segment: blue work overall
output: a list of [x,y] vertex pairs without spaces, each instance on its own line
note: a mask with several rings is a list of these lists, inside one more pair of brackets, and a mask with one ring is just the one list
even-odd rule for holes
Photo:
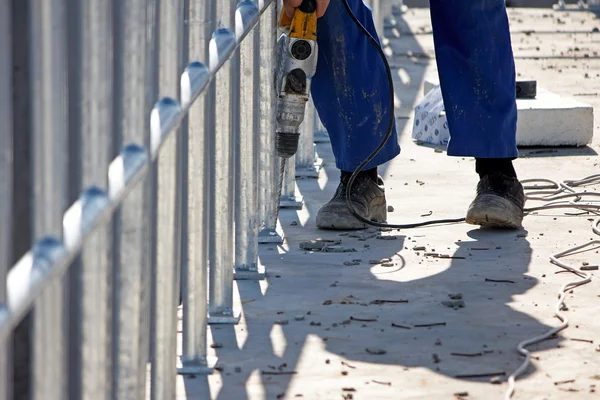
[[[507,15],[504,0],[430,0],[430,6],[436,57],[444,103],[451,136],[447,150],[449,156],[469,156],[481,158],[514,158],[518,156],[516,144],[516,127],[517,113],[515,95],[515,70]],[[390,107],[388,80],[384,65],[376,49],[347,13],[342,0],[331,0],[325,15],[319,19],[317,30],[319,52],[317,70],[312,83],[312,96],[318,113],[329,134],[337,168],[343,171],[353,171],[380,143],[388,127]],[[396,126],[383,150],[364,169],[373,168],[390,160],[400,154]],[[355,16],[372,35],[377,38],[371,11],[361,0],[347,0]]]

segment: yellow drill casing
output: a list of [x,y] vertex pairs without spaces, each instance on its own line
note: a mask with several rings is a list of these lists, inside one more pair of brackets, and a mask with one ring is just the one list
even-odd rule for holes
[[316,35],[317,29],[317,17],[315,12],[308,14],[296,9],[293,18],[289,18],[284,9],[282,10],[279,21],[279,28],[283,29],[289,32],[289,36],[293,38],[303,39],[316,41],[317,37]]

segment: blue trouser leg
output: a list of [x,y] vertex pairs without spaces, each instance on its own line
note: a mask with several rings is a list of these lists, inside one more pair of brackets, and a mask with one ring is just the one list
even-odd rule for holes
[[448,147],[448,154],[454,156],[470,156],[482,158],[516,158],[518,154],[516,144],[516,123],[517,119],[515,79],[515,69],[507,17],[504,0],[430,0],[430,4],[437,63],[442,91],[451,137]]
[[[319,51],[317,70],[312,82],[311,92],[318,114],[330,137],[337,168],[344,171],[353,171],[379,145],[388,128],[390,108],[389,89],[384,65],[372,43],[355,24],[347,12],[341,0],[332,0],[324,16],[318,20],[317,33],[317,40]],[[381,152],[364,168],[369,169],[386,162],[398,155],[400,151],[398,142],[395,122],[393,133]],[[370,9],[360,0],[347,0],[358,20],[376,39],[377,36]]]

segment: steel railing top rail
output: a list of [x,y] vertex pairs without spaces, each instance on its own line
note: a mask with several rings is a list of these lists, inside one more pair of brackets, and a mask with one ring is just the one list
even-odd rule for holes
[[152,109],[150,117],[150,150],[138,144],[128,144],[122,147],[119,155],[111,162],[108,172],[108,192],[96,186],[89,187],[82,192],[79,198],[63,215],[63,240],[50,236],[42,237],[32,247],[14,266],[9,272],[7,278],[7,309],[0,308],[0,338],[7,337],[32,306],[39,293],[56,277],[64,274],[81,249],[87,238],[98,228],[106,223],[120,206],[129,193],[149,172],[151,164],[156,161],[161,147],[172,132],[176,130],[186,116],[191,106],[209,85],[217,73],[232,56],[249,32],[254,29],[264,11],[272,4],[275,0],[259,0],[257,4],[250,0],[243,0],[236,6],[234,31],[222,27],[215,31],[209,43],[209,56],[208,65],[195,61],[188,64],[181,76],[181,103],[167,96],[159,100]]

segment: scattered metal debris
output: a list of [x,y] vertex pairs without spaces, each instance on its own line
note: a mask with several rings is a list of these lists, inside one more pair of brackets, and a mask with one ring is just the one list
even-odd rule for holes
[[350,320],[360,322],[376,322],[377,320],[377,318],[361,318],[350,316]]
[[465,305],[464,301],[460,300],[451,300],[447,301],[442,301],[441,304],[446,307],[455,309],[456,310],[460,308],[464,308],[466,306]]
[[587,271],[598,270],[599,268],[599,266],[598,265],[595,265],[591,266],[584,266],[580,267],[580,270],[583,271]]
[[287,320],[276,320],[274,323],[277,325],[288,325],[289,323],[289,321]]
[[365,351],[370,354],[375,355],[382,355],[387,353],[386,350],[378,348],[366,348]]
[[321,251],[325,248],[329,246],[333,246],[341,244],[343,242],[340,240],[318,239],[299,243],[300,250],[313,251]]
[[238,366],[234,367],[234,372],[239,373],[243,372],[242,371],[242,368]]
[[575,379],[569,379],[571,380],[567,380],[554,382],[554,385],[557,386],[563,384],[571,383],[575,382]]
[[366,230],[368,231],[360,232],[352,232],[348,234],[348,237],[354,238],[358,238],[360,240],[365,240],[370,239],[377,236],[379,234],[378,231],[374,230]]
[[387,303],[408,303],[408,300],[400,299],[402,300],[387,300],[378,299],[371,301],[370,304],[379,305]]
[[295,371],[268,371],[262,370],[261,373],[263,375],[290,375],[298,373]]
[[428,213],[422,214],[421,213],[421,217],[427,217],[432,215],[433,213],[433,211],[429,211]]
[[405,329],[409,330],[412,328],[410,327],[401,325],[393,323],[392,322],[391,326],[397,328]]
[[325,306],[327,305],[331,305],[333,303],[332,300],[326,300],[321,304]]
[[398,236],[396,235],[381,235],[374,237],[379,240],[397,240],[398,238]]
[[394,212],[394,207],[392,205],[388,205],[387,210],[389,212]]
[[476,357],[483,356],[483,353],[479,352],[480,353],[449,353],[453,356],[466,357]]
[[502,378],[498,376],[497,376],[490,378],[490,383],[493,384],[501,384],[502,382]]
[[297,321],[303,321],[305,319],[305,315],[301,314],[297,315],[293,318]]
[[461,293],[450,293],[452,294],[448,294],[449,298],[455,300],[459,300],[463,298],[463,294]]
[[319,322],[311,321],[309,325],[312,326],[321,326],[321,322]]
[[343,265],[348,266],[355,266],[360,265],[360,261],[354,260],[350,261],[347,261],[343,262]]
[[434,344],[437,346],[440,346],[442,343],[440,339],[439,338],[437,339],[436,340]]
[[342,388],[342,391],[350,392],[354,392],[357,390],[354,388]]
[[482,378],[495,377],[500,376],[504,376],[507,374],[503,371],[499,371],[501,372],[484,373],[476,374],[465,374],[455,375],[455,378],[460,379]]
[[477,251],[483,251],[490,250],[490,248],[486,247],[476,248],[478,247],[472,247],[474,248],[470,248],[470,250]]
[[224,344],[217,342],[211,344],[211,348],[216,348],[214,349],[221,348],[222,348]]
[[436,363],[436,364],[440,362],[441,361],[439,357],[436,353],[433,353],[432,356],[434,363]]
[[321,252],[336,253],[356,252],[356,249],[354,248],[339,246],[327,246],[327,247],[320,251],[323,251]]
[[347,367],[352,369],[356,369],[356,367],[344,361],[341,361],[341,364]]
[[467,392],[457,392],[459,393],[454,393],[454,396],[459,397],[468,397],[469,395],[469,393]]
[[411,250],[416,251],[425,251],[426,249],[426,247],[424,246],[416,246]]
[[593,340],[583,339],[574,338],[570,338],[570,340],[575,341],[581,342],[592,343],[592,344],[594,343]]
[[390,386],[393,384],[390,382],[386,382],[382,381],[372,380],[373,383],[381,384],[382,385]]
[[499,280],[487,278],[485,278],[486,283],[487,282],[502,283],[515,283],[515,281],[509,280]]
[[429,327],[442,326],[446,326],[446,322],[442,322],[438,323],[424,324],[412,325],[415,327]]

